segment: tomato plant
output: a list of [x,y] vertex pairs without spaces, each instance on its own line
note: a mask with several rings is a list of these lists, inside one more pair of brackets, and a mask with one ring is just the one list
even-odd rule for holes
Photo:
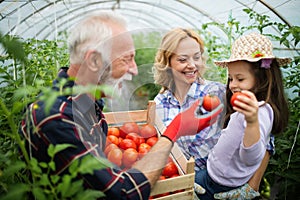
[[139,125],[138,127],[137,123],[133,122],[126,122],[120,127],[119,131],[120,129],[120,137],[125,138],[127,134],[131,133],[132,132],[139,134],[140,130],[139,132]]
[[214,110],[217,106],[219,106],[221,102],[219,98],[218,97],[218,96],[212,94],[208,94],[204,96],[203,99],[203,103],[202,105],[205,110],[210,111]]
[[149,124],[146,124],[142,126],[140,130],[140,135],[144,138],[148,138],[150,137],[157,136],[157,132],[155,127],[153,125]]
[[235,102],[237,99],[238,101],[237,96],[242,96],[249,97],[247,95],[241,92],[235,92],[232,96],[230,100],[230,104],[234,107],[236,107]]

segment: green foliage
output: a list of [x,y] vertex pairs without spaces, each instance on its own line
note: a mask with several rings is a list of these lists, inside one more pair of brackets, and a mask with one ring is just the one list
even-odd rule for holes
[[[36,159],[31,159],[25,154],[22,160],[19,156],[19,151],[25,152],[24,145],[18,134],[19,123],[22,116],[22,110],[27,103],[33,101],[42,90],[43,95],[38,98],[46,101],[49,109],[57,95],[71,94],[71,91],[62,89],[66,80],[60,80],[59,91],[54,92],[48,88],[56,76],[58,68],[68,65],[68,52],[64,41],[53,41],[29,39],[25,41],[13,36],[0,35],[0,42],[6,50],[6,55],[0,58],[0,88],[6,88],[1,90],[0,97],[0,195],[0,199],[95,199],[104,194],[97,191],[83,190],[81,181],[74,179],[78,173],[92,173],[92,170],[107,166],[106,160],[98,160],[93,157],[75,161],[69,168],[69,174],[62,176],[48,175],[56,169],[53,161],[46,163],[38,163]],[[300,56],[295,56],[291,65],[283,69],[285,86],[289,95],[289,108],[290,114],[289,125],[285,133],[275,138],[276,154],[271,158],[261,189],[262,195],[268,194],[269,186],[276,189],[275,194],[277,199],[291,199],[295,196],[299,196],[298,188],[300,177],[300,152],[299,135],[300,75]],[[300,27],[290,27],[285,24],[271,21],[269,16],[257,14],[250,9],[244,9],[249,17],[247,24],[242,24],[230,14],[226,24],[209,23],[203,24],[202,29],[198,30],[205,42],[207,57],[207,70],[204,77],[210,80],[226,83],[226,70],[215,66],[213,60],[221,60],[229,57],[231,44],[233,40],[247,31],[256,31],[267,35],[286,47],[296,50],[300,40]],[[135,94],[137,96],[144,96],[152,100],[161,88],[154,83],[151,71],[157,49],[161,40],[161,33],[152,32],[152,33],[134,35],[134,40],[137,47],[136,58],[139,70],[139,76],[134,77],[133,83],[138,84]],[[96,97],[104,90],[109,93],[110,87],[76,87],[79,92],[93,91]],[[60,146],[51,146],[48,153],[52,158],[59,151],[65,148],[72,148],[67,144]],[[227,37],[225,41],[219,37],[212,34],[208,29],[212,26],[219,29]],[[274,30],[277,35],[271,34],[269,30]],[[45,169],[49,173],[42,173]]]
[[[5,88],[0,95],[0,127],[2,130],[0,136],[0,199],[29,199],[33,198],[40,199],[96,199],[105,195],[101,192],[92,190],[84,190],[82,181],[75,179],[78,174],[83,174],[90,173],[94,170],[110,166],[107,160],[100,160],[93,157],[86,157],[81,160],[75,160],[69,168],[70,173],[62,176],[52,175],[56,167],[52,159],[49,163],[39,163],[36,159],[29,157],[25,149],[24,142],[20,137],[18,133],[19,125],[23,110],[26,104],[35,100],[38,94],[43,93],[37,97],[45,101],[49,109],[57,96],[71,94],[72,90],[62,89],[67,80],[62,79],[58,84],[60,90],[56,91],[51,90],[52,81],[56,76],[58,67],[67,65],[68,61],[68,56],[64,42],[58,41],[49,41],[45,40],[41,41],[30,39],[22,42],[10,36],[1,37],[1,42],[6,49],[7,55],[0,58],[1,65],[0,74],[0,87]],[[83,88],[78,86],[77,91],[82,93],[87,91],[92,92],[98,97],[103,90],[109,91],[108,87],[98,87],[92,86]],[[48,150],[49,157],[53,158],[56,153],[71,146],[65,145],[50,146]],[[22,151],[23,158],[20,157]]]
[[139,75],[133,78],[133,84],[137,85],[137,88],[134,94],[137,97],[147,96],[150,101],[156,96],[160,89],[160,86],[156,85],[153,78],[152,71],[153,64],[155,60],[155,55],[159,46],[161,39],[162,35],[158,32],[152,32],[147,34],[141,33],[133,35],[134,40],[137,47],[136,50],[136,58],[135,58],[139,71]]

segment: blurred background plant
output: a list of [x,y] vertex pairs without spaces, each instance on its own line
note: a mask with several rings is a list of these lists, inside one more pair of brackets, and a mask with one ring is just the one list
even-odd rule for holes
[[[73,181],[72,177],[59,178],[50,176],[46,179],[40,170],[51,165],[43,163],[37,163],[34,159],[22,160],[19,155],[19,150],[24,151],[24,142],[19,138],[18,131],[24,107],[28,103],[34,100],[41,91],[50,104],[62,92],[54,93],[49,89],[60,67],[68,65],[68,54],[65,40],[54,41],[30,39],[24,40],[14,36],[0,35],[0,42],[6,53],[0,57],[0,85],[1,89],[0,98],[0,126],[1,130],[0,137],[0,199],[30,199],[34,197],[38,199],[94,199],[104,194],[93,191],[84,192],[79,189],[75,191],[71,189],[80,188],[80,182]],[[299,56],[295,56],[292,63],[283,69],[285,86],[289,100],[290,119],[288,129],[275,139],[276,153],[271,159],[260,190],[262,199],[293,199],[299,195],[300,173],[299,119],[300,103],[300,73]],[[265,15],[260,15],[249,9],[244,9],[249,17],[247,26],[242,24],[230,14],[227,24],[206,23],[198,30],[205,42],[208,68],[205,75],[207,79],[225,83],[227,77],[225,69],[220,69],[213,64],[213,60],[218,60],[229,57],[231,42],[246,31],[256,31],[267,35],[275,41],[291,49],[297,46],[300,40],[300,27],[291,27],[285,24],[270,21],[269,17]],[[161,39],[161,34],[153,32],[145,34],[134,34],[134,40],[137,47],[136,60],[139,67],[139,76],[133,78],[133,82],[136,86],[132,95],[132,99],[139,101],[138,109],[145,109],[148,100],[152,100],[160,89],[154,82],[151,73],[151,69],[157,49]],[[217,36],[211,34],[207,28],[212,26],[219,27],[227,37],[226,41],[222,40]],[[52,155],[66,146],[57,146],[48,151]],[[270,28],[275,29],[279,36],[268,34]],[[91,159],[90,167],[100,166]],[[105,167],[107,163],[101,160],[101,167]],[[73,174],[78,173],[71,170]],[[90,173],[85,171],[81,173]]]

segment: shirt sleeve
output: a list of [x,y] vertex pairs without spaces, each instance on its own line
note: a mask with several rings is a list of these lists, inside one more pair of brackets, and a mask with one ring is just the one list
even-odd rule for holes
[[[33,120],[22,121],[22,133],[30,144],[30,151],[34,157],[38,159],[39,162],[49,162],[50,158],[47,151],[50,144],[56,145],[61,144],[69,144],[71,146],[56,153],[54,157],[55,167],[55,174],[63,175],[63,174],[68,173],[68,166],[70,166],[73,161],[92,155],[96,157],[104,157],[104,155],[100,139],[90,140],[85,141],[82,137],[93,137],[100,134],[105,137],[104,133],[100,133],[95,130],[91,131],[92,135],[88,134],[82,134],[83,128],[67,117],[57,114],[52,114],[45,118],[43,116],[39,116],[43,112],[33,111],[32,115],[26,119],[31,119]],[[81,174],[78,178],[83,180],[85,187],[102,191],[106,194],[106,199],[123,200],[123,199],[144,200],[148,199],[150,194],[151,189],[150,184],[144,174],[137,170],[133,169],[126,171],[122,171],[115,168],[106,168],[99,170],[95,170],[93,174]],[[37,118],[44,119],[40,121],[36,120]],[[26,145],[28,151],[29,145]],[[102,130],[98,128],[97,130]]]
[[109,168],[105,169],[99,170],[92,175],[84,175],[85,183],[90,188],[97,189],[105,192],[106,199],[127,200],[148,200],[150,193],[151,189],[150,184],[146,178],[143,173],[135,169],[131,169],[127,171],[121,171],[117,169],[113,168]]

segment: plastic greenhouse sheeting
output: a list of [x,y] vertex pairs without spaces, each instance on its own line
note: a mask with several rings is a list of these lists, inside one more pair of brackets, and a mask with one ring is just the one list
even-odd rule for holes
[[[269,16],[271,21],[287,24],[289,26],[300,26],[300,20],[298,8],[300,7],[300,0],[246,0],[204,0],[105,0],[101,1],[91,0],[33,0],[29,1],[21,0],[5,0],[0,3],[0,31],[4,34],[8,34],[17,35],[23,38],[51,39],[56,39],[60,37],[60,33],[67,30],[75,23],[83,17],[95,11],[102,10],[114,10],[120,13],[126,18],[130,30],[142,30],[146,28],[165,29],[169,29],[175,27],[187,27],[197,29],[201,29],[202,24],[210,22],[222,23],[226,23],[231,16],[243,24],[247,24],[249,19],[243,9],[249,8],[260,14]],[[219,29],[214,28],[210,31],[224,39],[227,36]],[[293,56],[300,54],[295,46],[292,50],[285,53]]]

